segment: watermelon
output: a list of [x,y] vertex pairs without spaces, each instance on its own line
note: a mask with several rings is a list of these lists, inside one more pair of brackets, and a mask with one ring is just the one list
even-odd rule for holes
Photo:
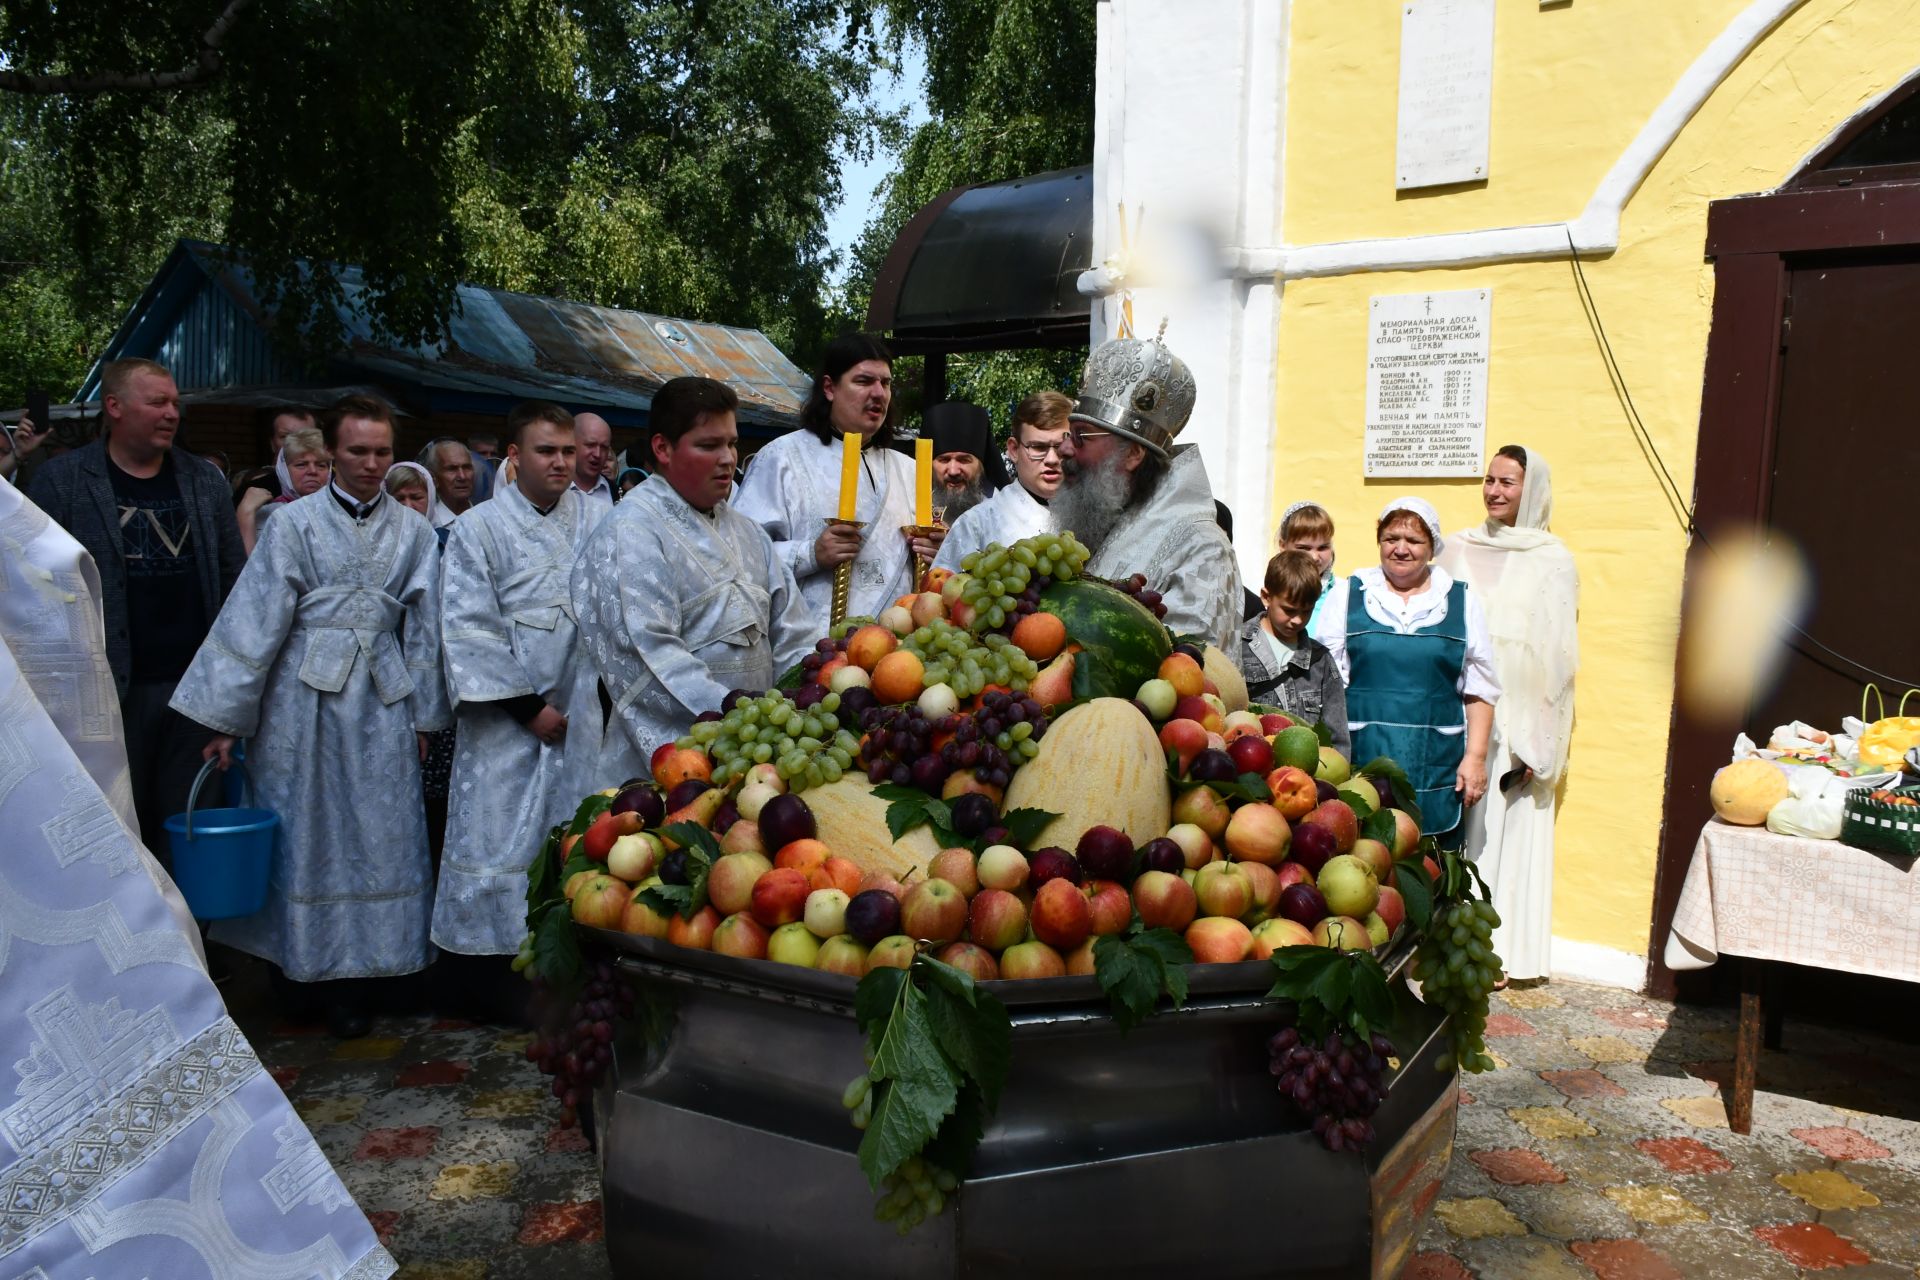
[[1114,697],[1131,700],[1142,683],[1156,675],[1160,664],[1172,651],[1172,637],[1148,608],[1111,585],[1083,578],[1051,584],[1040,596],[1040,608],[1062,619],[1070,642],[1081,647],[1075,660],[1073,691],[1075,698]]

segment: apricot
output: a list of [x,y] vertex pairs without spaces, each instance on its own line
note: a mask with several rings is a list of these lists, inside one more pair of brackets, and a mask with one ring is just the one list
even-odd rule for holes
[[1046,662],[1058,654],[1066,644],[1067,636],[1064,624],[1057,616],[1044,612],[1036,612],[1023,619],[1013,628],[1010,638],[1015,645],[1036,662]]
[[917,699],[922,689],[924,666],[919,657],[909,651],[897,649],[878,660],[873,670],[871,687],[875,696],[881,704],[895,704]]

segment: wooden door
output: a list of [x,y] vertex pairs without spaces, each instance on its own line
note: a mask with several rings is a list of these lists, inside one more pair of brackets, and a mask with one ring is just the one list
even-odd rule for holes
[[1920,266],[1920,255],[1909,251],[1896,256],[1829,255],[1789,261],[1780,386],[1764,517],[1773,534],[1796,542],[1806,557],[1814,594],[1774,689],[1758,695],[1747,724],[1755,739],[1796,718],[1837,731],[1842,717],[1858,710],[1865,667],[1920,681],[1920,600],[1902,566],[1920,505]]

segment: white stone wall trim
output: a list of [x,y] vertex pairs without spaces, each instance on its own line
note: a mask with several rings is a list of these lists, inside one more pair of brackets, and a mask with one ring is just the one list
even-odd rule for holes
[[1598,944],[1567,939],[1555,934],[1551,940],[1551,968],[1553,977],[1582,981],[1637,991],[1645,989],[1648,967],[1647,957]]

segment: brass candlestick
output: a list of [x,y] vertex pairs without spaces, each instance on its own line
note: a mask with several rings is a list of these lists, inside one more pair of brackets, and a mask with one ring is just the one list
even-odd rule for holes
[[[833,571],[833,584],[829,625],[836,626],[846,618],[849,601],[853,561],[849,560],[837,565]],[[848,527],[857,531],[864,528],[864,522],[831,517],[824,520],[825,527]]]
[[[934,523],[925,526],[912,524],[900,526],[902,532],[910,541],[915,538],[926,538],[945,529],[936,511]],[[914,572],[913,583],[916,592],[923,589],[926,576],[931,566],[929,561],[916,554],[913,558]]]

